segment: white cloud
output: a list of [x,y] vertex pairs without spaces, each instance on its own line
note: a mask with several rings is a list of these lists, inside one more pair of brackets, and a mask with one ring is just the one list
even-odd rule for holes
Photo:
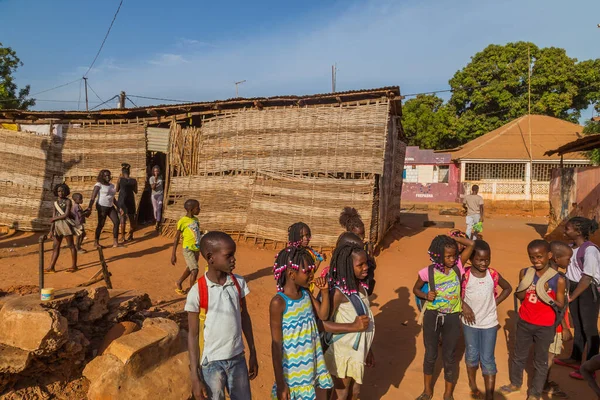
[[166,53],[158,54],[154,59],[147,61],[151,64],[161,67],[175,67],[189,62],[180,54]]

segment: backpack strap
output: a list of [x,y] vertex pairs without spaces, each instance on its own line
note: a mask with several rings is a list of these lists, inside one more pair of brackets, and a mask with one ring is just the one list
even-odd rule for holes
[[465,272],[462,279],[461,280],[461,298],[464,300],[466,289],[469,279],[471,275],[471,267],[467,267],[466,269],[465,267]]
[[489,268],[488,269],[489,271],[493,281],[493,290],[494,298],[496,298],[498,294],[497,292],[497,288],[499,284],[499,274],[495,269]]
[[525,273],[522,279],[520,280],[516,290],[515,290],[513,294],[514,300],[514,310],[518,316],[519,301],[516,295],[519,292],[526,290],[530,287],[533,282],[534,277],[535,273],[535,268],[530,267],[525,269]]
[[198,279],[199,305],[199,359],[202,363],[202,357],[205,343],[204,336],[204,331],[205,325],[206,315],[208,308],[208,286],[206,281],[206,277],[203,273],[202,276]]
[[[585,253],[588,247],[594,247],[600,251],[600,248],[590,241],[586,241],[577,249],[576,256],[576,263],[583,274],[584,269]],[[598,298],[598,293],[597,293],[600,288],[595,284],[593,280],[591,284],[594,302],[596,302]]]
[[[358,316],[368,315],[368,311],[364,303],[358,294],[347,295],[336,286],[335,289],[339,290],[353,306]],[[353,346],[353,350],[358,350],[359,345],[362,332],[355,332],[339,333],[333,334],[325,331],[324,339],[327,346],[329,346],[337,341],[347,334],[355,333],[356,337]]]

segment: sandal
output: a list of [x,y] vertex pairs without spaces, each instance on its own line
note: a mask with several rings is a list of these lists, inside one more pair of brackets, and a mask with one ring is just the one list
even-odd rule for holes
[[472,390],[470,391],[470,395],[471,399],[479,400],[483,400],[485,397],[483,393],[479,390],[478,389],[476,390]]
[[70,269],[66,269],[65,272],[70,273],[74,273],[78,271],[78,268],[68,268]]
[[520,387],[516,387],[511,384],[502,386],[498,391],[502,394],[507,395],[509,395],[515,393],[519,393],[520,391]]
[[580,364],[574,363],[570,363],[560,359],[556,358],[553,360],[554,364],[565,367],[571,368],[577,370],[580,368]]
[[57,272],[53,269],[45,269],[44,272],[46,274],[54,274]]
[[175,291],[178,295],[185,296],[187,295],[186,291],[182,289],[175,289]]
[[423,393],[415,400],[432,400],[432,396],[425,393]]

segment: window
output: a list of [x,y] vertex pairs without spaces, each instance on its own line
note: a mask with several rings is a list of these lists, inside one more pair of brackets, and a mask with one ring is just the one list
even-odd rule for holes
[[447,165],[442,165],[438,166],[438,182],[441,183],[448,183],[449,179],[449,166]]

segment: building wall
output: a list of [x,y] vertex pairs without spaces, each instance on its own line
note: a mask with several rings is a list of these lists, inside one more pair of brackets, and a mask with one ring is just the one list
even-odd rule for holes
[[[441,167],[448,167],[448,174],[447,183],[439,182],[440,178],[440,172],[439,165],[437,171],[434,170],[435,165],[413,165],[417,168],[411,168],[412,165],[405,166],[405,177],[402,188],[402,201],[413,203],[425,202],[429,203],[436,202],[454,202],[458,200],[459,192],[460,170],[454,163],[447,165],[441,165]],[[430,170],[429,180],[427,176]]]
[[[580,216],[599,219],[600,215],[600,167],[584,167],[582,168],[566,168],[553,170],[549,196],[550,206],[550,214],[548,228],[548,239],[560,239],[564,238],[564,226],[570,217]],[[600,244],[600,232],[596,232],[592,239],[595,243]]]

